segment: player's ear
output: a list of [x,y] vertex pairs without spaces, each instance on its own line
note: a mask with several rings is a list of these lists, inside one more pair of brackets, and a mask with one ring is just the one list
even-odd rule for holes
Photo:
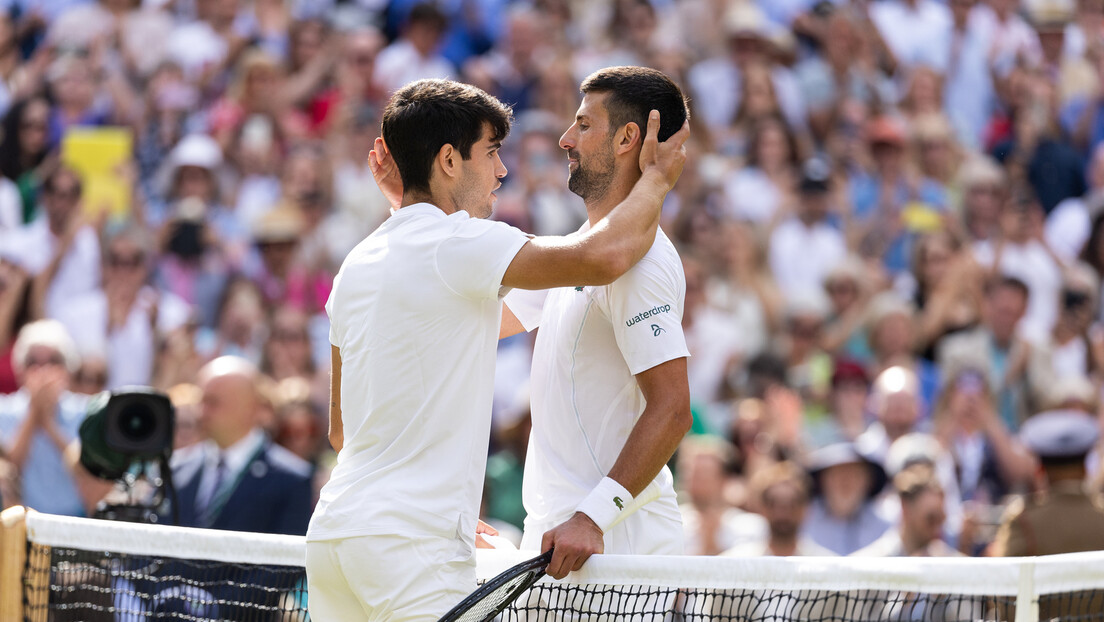
[[615,138],[615,149],[618,154],[622,154],[630,152],[642,144],[643,138],[640,127],[636,122],[629,122],[619,129]]
[[458,164],[459,154],[450,143],[445,143],[440,149],[435,159],[435,164],[446,177],[455,177],[458,173]]

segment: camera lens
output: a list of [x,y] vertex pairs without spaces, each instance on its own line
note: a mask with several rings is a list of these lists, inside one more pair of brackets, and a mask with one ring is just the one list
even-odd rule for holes
[[154,414],[143,404],[129,404],[121,410],[119,417],[120,432],[129,440],[138,442],[147,439],[157,426]]

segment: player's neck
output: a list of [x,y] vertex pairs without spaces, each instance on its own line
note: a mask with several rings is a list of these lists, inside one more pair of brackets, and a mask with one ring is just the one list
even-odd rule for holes
[[584,200],[589,222],[592,227],[599,221],[609,215],[609,213],[628,197],[640,175],[639,173],[632,177],[620,174],[615,170],[611,183],[606,191],[599,197]]
[[447,215],[455,213],[458,209],[447,193],[417,192],[412,191],[404,194],[402,203],[400,208],[404,208],[410,205],[422,203],[428,203],[440,209]]

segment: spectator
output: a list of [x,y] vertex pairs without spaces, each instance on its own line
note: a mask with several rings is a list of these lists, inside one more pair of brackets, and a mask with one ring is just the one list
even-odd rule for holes
[[16,264],[6,259],[0,253],[0,395],[15,392],[19,386],[15,372],[15,362],[13,358],[14,344],[21,328],[29,321],[28,292],[29,279],[25,271]]
[[919,464],[905,468],[893,479],[893,486],[900,500],[901,516],[899,529],[891,529],[875,542],[853,554],[860,557],[954,557],[963,555],[943,541],[943,528],[946,517],[944,509],[944,492],[932,468],[927,465]]
[[168,292],[161,292],[149,285],[153,246],[149,235],[140,228],[132,227],[115,232],[105,243],[102,261],[105,286],[76,299],[60,313],[60,319],[82,351],[102,351],[105,356],[107,378],[103,384],[111,390],[130,385],[148,385],[152,378],[155,354],[164,335],[181,327],[189,320],[192,310],[179,298]]
[[885,471],[874,462],[862,456],[852,443],[838,443],[817,450],[808,454],[808,468],[813,479],[813,499],[803,526],[803,532],[818,545],[838,555],[848,555],[874,542],[890,528],[890,523],[877,514],[873,500],[885,484]]
[[49,150],[48,136],[51,107],[47,99],[38,95],[14,102],[4,117],[3,124],[3,134],[0,138],[0,172],[3,176],[0,187],[0,236],[4,230],[31,223],[38,215],[37,194],[44,172],[38,168],[43,164]]
[[690,67],[687,76],[692,101],[701,120],[710,131],[720,137],[737,115],[739,102],[744,99],[746,73],[750,67],[759,66],[766,70],[769,87],[776,95],[778,108],[791,127],[804,127],[804,106],[798,84],[791,71],[770,61],[773,48],[770,26],[761,10],[753,2],[740,2],[730,6],[718,22],[727,37],[727,53],[702,60]]
[[[866,134],[873,162],[872,174],[859,174],[852,180],[851,199],[854,207],[853,216],[856,235],[868,247],[871,254],[882,255],[885,268],[896,278],[906,271],[917,233],[937,228],[947,205],[947,198],[944,189],[930,179],[912,175],[906,166],[905,151],[908,141],[907,131],[902,119],[888,116],[880,116],[869,123]],[[934,4],[930,0],[924,4]]]
[[715,555],[743,543],[762,539],[767,527],[762,517],[736,508],[725,499],[725,468],[728,461],[728,449],[719,439],[712,437],[690,437],[681,446],[678,459],[680,464],[679,473],[686,499],[680,506],[685,532],[685,552],[692,555]]
[[871,372],[875,376],[893,367],[899,367],[913,374],[918,382],[915,395],[919,401],[920,414],[925,417],[938,392],[939,373],[931,363],[915,354],[913,349],[917,341],[918,326],[914,307],[891,292],[883,292],[873,299],[870,304],[867,327],[867,335],[872,354]]
[[437,51],[448,26],[448,18],[432,3],[421,3],[411,9],[402,27],[400,37],[381,51],[376,59],[374,74],[375,83],[382,92],[388,95],[407,83],[426,78],[452,78],[455,73],[454,66]]
[[758,225],[766,225],[779,216],[788,212],[791,204],[795,201],[794,191],[797,186],[797,167],[798,161],[797,144],[791,132],[780,117],[767,116],[756,121],[750,131],[744,166],[724,184],[728,211],[731,217],[752,222]]
[[831,354],[840,355],[868,363],[872,355],[862,326],[866,319],[869,301],[874,292],[875,284],[871,283],[870,272],[858,256],[850,255],[841,262],[827,275],[824,286],[831,309],[826,321],[822,343],[825,350]]
[[810,484],[808,476],[802,468],[791,462],[781,462],[757,473],[751,484],[755,500],[768,525],[768,534],[762,540],[738,545],[723,552],[723,556],[831,556],[832,552],[820,546],[800,532],[810,503]]
[[1059,378],[1076,377],[1091,378],[1097,387],[1104,383],[1104,334],[1094,320],[1097,315],[1097,304],[1100,299],[1100,284],[1096,275],[1089,267],[1082,264],[1076,264],[1067,270],[1061,281],[1060,308],[1057,320],[1049,335],[1036,343],[1032,350],[1029,366],[1031,389],[1036,397],[1035,404],[1046,404],[1049,399],[1048,392]]
[[208,130],[224,151],[228,148],[233,137],[241,126],[254,115],[264,116],[278,126],[281,134],[290,137],[303,137],[306,133],[306,118],[289,107],[282,69],[275,57],[258,50],[246,50],[238,61],[233,81],[227,90],[227,94],[213,105],[207,120]]
[[825,277],[832,268],[845,258],[847,246],[843,234],[829,222],[829,211],[831,207],[831,187],[830,170],[824,160],[812,159],[805,162],[802,168],[795,214],[781,222],[770,235],[769,250],[769,261],[772,272],[783,294],[788,298],[804,293],[821,291]]
[[1084,195],[1065,199],[1046,216],[1045,237],[1047,244],[1062,261],[1067,264],[1077,259],[1085,248],[1091,234],[1092,220],[1104,207],[1104,145],[1098,145],[1093,151],[1087,167],[1087,180],[1088,188]]
[[316,367],[313,359],[308,328],[308,318],[305,313],[292,307],[279,307],[274,310],[270,322],[270,329],[261,364],[261,371],[280,382],[293,378],[299,378],[317,386]]
[[897,60],[906,71],[918,67],[929,67],[942,74],[947,68],[952,19],[951,13],[945,5],[933,0],[890,0],[869,7],[869,18],[876,26]]
[[982,324],[975,329],[950,336],[939,346],[936,360],[941,368],[947,368],[954,353],[971,353],[984,360],[982,368],[989,371],[986,382],[994,396],[996,409],[1003,424],[1010,431],[1015,432],[1028,414],[1027,371],[1031,347],[1017,330],[1026,309],[1029,293],[1026,285],[1014,277],[993,277],[985,283],[982,309]]
[[80,363],[74,344],[60,323],[53,320],[40,320],[26,325],[20,332],[14,345],[13,360],[21,389],[12,394],[0,396],[0,440],[5,454],[19,471],[23,504],[44,513],[74,516],[84,516],[84,505],[75,483],[62,458],[63,452],[77,436],[79,427],[85,415],[87,398],[70,392],[70,375],[78,369]]
[[921,409],[920,380],[914,372],[904,366],[894,366],[886,369],[876,376],[871,391],[869,407],[875,419],[856,441],[856,445],[861,448],[865,455],[884,464],[885,459],[892,444],[900,438],[912,432],[916,431],[921,418]]
[[961,221],[957,228],[963,229],[963,236],[971,245],[995,239],[1000,236],[1000,215],[1006,184],[1006,177],[999,164],[989,156],[976,154],[968,158],[959,169],[958,186],[961,193],[959,215]]
[[979,15],[988,8],[974,0],[949,0],[948,5],[951,10],[952,20],[948,60],[944,83],[944,107],[961,143],[968,148],[975,149],[981,147],[987,124],[996,100],[990,63],[991,41],[991,30],[983,25]]
[[1008,493],[1021,489],[1030,481],[1033,468],[1033,462],[1000,419],[995,408],[984,370],[974,369],[960,363],[953,367],[934,417],[935,434],[953,457],[961,499],[987,505],[998,505]]
[[258,399],[255,368],[245,360],[235,357],[220,357],[200,371],[199,379],[203,394],[200,423],[208,439],[176,452],[173,457],[172,468],[178,491],[180,523],[185,526],[297,535],[304,535],[312,508],[310,465],[267,438],[258,425]]
[[917,337],[913,347],[928,361],[934,361],[936,344],[941,340],[951,335],[973,328],[979,321],[982,294],[983,272],[969,254],[962,249],[956,238],[946,231],[942,230],[921,236],[916,244],[913,273],[918,283],[913,300],[918,310],[916,319]]
[[55,317],[76,298],[94,290],[100,283],[99,242],[94,228],[87,223],[81,211],[82,183],[75,171],[62,166],[57,168],[44,180],[42,188],[42,214],[31,223],[11,233],[2,242],[12,259],[32,275],[32,314],[37,317]]

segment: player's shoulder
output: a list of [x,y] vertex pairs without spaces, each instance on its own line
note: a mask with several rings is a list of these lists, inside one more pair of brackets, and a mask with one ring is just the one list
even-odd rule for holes
[[685,278],[681,259],[675,246],[665,234],[660,230],[653,245],[641,260],[629,270],[623,278],[627,281],[657,279],[668,280],[675,283],[685,282]]

